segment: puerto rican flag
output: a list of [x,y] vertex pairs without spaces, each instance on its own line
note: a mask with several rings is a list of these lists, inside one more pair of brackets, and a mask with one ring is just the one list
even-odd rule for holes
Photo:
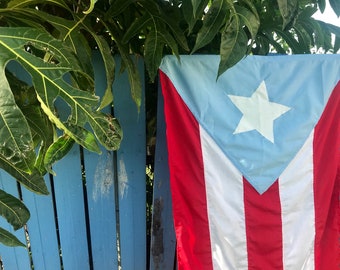
[[331,270],[340,269],[340,213],[339,209],[340,169],[340,55],[251,56],[247,57],[216,79],[220,56],[199,55],[195,56],[181,56],[180,63],[175,56],[168,56],[163,59],[160,69],[160,78],[164,100],[170,175],[174,220],[177,242],[178,270],[243,269],[274,270],[300,270],[304,269]]

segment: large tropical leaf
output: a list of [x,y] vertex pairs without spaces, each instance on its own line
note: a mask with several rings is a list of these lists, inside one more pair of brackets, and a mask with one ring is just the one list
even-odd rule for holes
[[[93,85],[88,85],[88,89],[81,90],[72,86],[64,80],[68,72],[79,74],[91,82],[91,79],[88,75],[83,72],[79,65],[78,61],[65,45],[41,30],[28,28],[0,28],[0,53],[4,54],[4,59],[8,60],[15,59],[31,74],[33,83],[37,92],[37,96],[42,108],[52,122],[78,143],[91,151],[100,152],[99,148],[96,142],[90,135],[90,133],[85,133],[81,130],[75,129],[71,130],[68,126],[77,126],[84,127],[86,123],[89,123],[100,141],[108,150],[113,150],[119,145],[120,137],[119,132],[109,131],[102,128],[97,114],[94,116],[94,110],[98,105],[98,98],[92,94],[93,90]],[[71,108],[70,114],[66,123],[62,122],[54,113],[54,102],[58,97],[62,98]],[[51,57],[51,61],[47,62],[43,59],[27,51],[28,50],[48,53]],[[115,136],[111,135],[115,132]]]

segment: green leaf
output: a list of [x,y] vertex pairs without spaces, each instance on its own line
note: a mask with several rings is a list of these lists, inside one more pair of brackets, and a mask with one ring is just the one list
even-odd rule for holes
[[127,70],[128,76],[129,81],[131,89],[130,91],[133,99],[136,104],[138,111],[140,110],[142,95],[142,86],[141,79],[137,66],[132,59],[128,49],[121,41],[122,40],[121,36],[122,34],[120,30],[113,24],[105,24],[106,27],[109,31],[111,35],[116,42],[122,61],[122,65],[120,66],[125,66]]
[[85,38],[80,30],[80,29],[84,29],[92,36],[96,43],[100,52],[101,52],[106,74],[106,80],[107,84],[105,92],[98,109],[99,111],[108,105],[113,102],[112,88],[115,72],[115,63],[111,53],[111,49],[104,38],[96,33],[90,26],[91,25],[90,18],[86,17],[76,18],[76,22],[48,14],[44,12],[32,11],[36,15],[52,24],[60,33],[60,37],[71,47],[79,60],[81,66],[86,73],[93,77],[93,70],[91,61],[91,51]]
[[53,142],[55,134],[55,129],[53,125],[48,118],[43,112],[40,107],[32,105],[30,106],[25,106],[21,108],[31,129],[32,134],[39,138],[39,142],[40,146],[37,158],[35,162],[35,166],[42,175],[43,175],[47,172],[43,163],[43,159],[46,153],[47,149]]
[[151,80],[154,80],[157,74],[159,65],[160,65],[162,59],[162,55],[164,44],[163,40],[159,34],[156,29],[155,30],[150,32],[147,36],[145,42],[144,56],[146,67],[149,73]]
[[[101,144],[109,146],[109,149],[116,150],[120,147],[120,144],[123,137],[123,133],[119,123],[117,119],[98,111],[92,113],[92,117],[90,120],[90,124],[95,127],[94,130],[94,134],[95,132],[97,138],[101,143]],[[98,125],[91,124],[91,120],[98,123]],[[107,132],[103,132],[104,129]]]
[[318,6],[322,14],[324,12],[326,5],[326,1],[324,0],[318,0],[317,3],[318,1]]
[[5,57],[0,57],[0,116],[0,158],[5,160],[18,170],[23,171],[27,173],[31,173],[34,167],[35,153],[31,133],[27,122],[21,111],[16,104],[13,94],[11,90],[5,74],[5,67],[6,61]]
[[201,0],[191,0],[191,4],[193,8],[193,14],[195,18],[197,13],[197,12],[201,4],[201,2],[204,2]]
[[195,45],[191,53],[193,54],[195,52],[199,49],[203,47],[213,40],[213,39],[220,30],[221,26],[225,24],[226,16],[228,10],[228,6],[225,0],[215,0],[212,4],[209,10],[204,19],[202,28],[198,32],[196,40]]
[[240,26],[238,16],[234,16],[230,23],[226,26],[222,33],[221,43],[220,48],[220,62],[218,72],[218,77],[229,68],[236,64],[238,62],[246,55],[247,49],[248,38],[244,30]]
[[26,207],[20,200],[13,196],[7,193],[2,190],[0,190],[0,215],[4,217],[13,227],[16,230],[24,226],[27,222],[30,216],[29,210]]
[[140,31],[148,26],[152,20],[152,19],[148,13],[147,13],[142,16],[135,19],[134,21],[127,30],[122,39],[122,43],[126,44],[132,38],[136,35],[140,33]]
[[14,247],[19,246],[25,247],[25,245],[15,236],[9,232],[0,227],[0,242],[5,245],[10,247]]
[[280,12],[283,19],[283,24],[282,28],[284,29],[294,20],[297,15],[298,7],[298,0],[277,0],[279,7]]
[[15,98],[16,103],[24,115],[29,126],[34,140],[34,147],[41,145],[34,165],[40,172],[43,176],[46,172],[43,162],[43,158],[46,152],[49,145],[53,143],[55,129],[53,125],[49,120],[47,116],[44,114],[36,97],[35,90],[24,82],[20,80],[15,76],[11,72],[7,71],[6,76],[8,79],[10,86]]
[[300,47],[300,46],[298,42],[295,38],[294,35],[289,32],[283,31],[282,30],[277,28],[273,28],[273,31],[285,41],[291,49],[294,54],[303,53],[303,51]]
[[178,48],[178,46],[175,40],[169,32],[165,31],[161,31],[159,34],[164,42],[166,44],[170,47],[173,53],[173,54],[177,56],[178,60],[180,60]]
[[259,28],[260,24],[259,18],[251,11],[244,7],[240,6],[235,6],[235,9],[241,21],[242,22],[243,22],[248,29],[251,35],[252,39],[255,39],[256,36]]
[[35,5],[43,3],[41,2],[53,4],[61,7],[67,9],[69,9],[67,4],[66,4],[64,0],[47,0],[43,1],[39,0],[24,0],[26,1],[20,0],[13,0],[8,3],[8,8],[12,9],[21,7],[25,7]]
[[338,17],[340,16],[340,4],[339,0],[329,0],[329,2],[333,10]]
[[179,26],[179,22],[175,20],[169,15],[160,9],[158,5],[156,3],[149,1],[143,1],[143,6],[151,17],[152,19],[152,24],[149,26],[153,29],[157,29],[160,28],[165,30],[162,26],[163,23],[170,29],[173,36],[174,36],[178,43],[184,50],[189,51],[189,49],[186,38],[182,30]]
[[184,17],[189,26],[189,33],[191,33],[197,21],[201,20],[201,17],[203,13],[209,2],[209,0],[201,0],[200,3],[200,4],[196,11],[196,14],[194,14],[194,13],[191,1],[184,1],[182,2],[182,6],[181,8],[183,13],[183,17]]
[[137,1],[135,0],[116,0],[112,1],[110,6],[105,15],[105,19],[110,19],[108,18],[114,17],[118,15],[124,11],[129,5]]
[[3,159],[0,155],[0,168],[4,170],[10,174],[12,176],[19,182],[24,185],[27,189],[36,193],[39,194],[45,195],[49,194],[49,192],[45,183],[44,179],[41,175],[37,169],[36,169],[30,174],[28,174],[16,169],[14,166],[5,159]]
[[[79,137],[72,133],[67,127],[54,113],[54,102],[58,97],[62,98],[72,109],[67,121],[82,128],[86,123],[90,123],[93,130],[100,131],[105,134],[96,134],[101,137],[106,137],[110,132],[99,127],[100,123],[92,115],[93,110],[98,104],[98,98],[92,94],[93,90],[93,86],[89,85],[89,89],[81,90],[72,86],[65,81],[65,76],[70,72],[81,75],[91,80],[88,75],[83,72],[79,65],[78,61],[71,52],[64,44],[45,33],[36,29],[26,28],[0,28],[0,53],[4,54],[9,59],[15,59],[22,64],[27,71],[31,74],[36,91],[38,99],[44,112],[54,124],[72,138],[78,143],[91,151],[95,149],[99,153],[99,148],[95,141],[89,146],[88,141],[84,141]],[[52,62],[46,62],[41,58],[34,55],[26,51],[27,47],[36,49],[47,53],[52,56]],[[104,145],[108,150],[112,150],[109,145]]]
[[101,53],[104,65],[106,77],[106,87],[104,95],[102,98],[99,108],[96,110],[100,110],[107,106],[113,102],[112,85],[114,81],[115,75],[115,62],[111,52],[111,50],[105,39],[101,36],[96,35],[94,31],[87,28],[86,28],[92,36],[96,42],[98,46],[100,53]]
[[44,157],[44,165],[46,169],[47,169],[49,173],[54,174],[52,170],[52,165],[57,161],[63,158],[72,148],[74,144],[74,140],[70,137],[67,135],[63,135],[58,138],[54,143],[50,145]]

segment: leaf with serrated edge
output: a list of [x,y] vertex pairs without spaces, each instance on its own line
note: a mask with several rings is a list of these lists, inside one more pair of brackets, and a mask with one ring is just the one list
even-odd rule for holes
[[9,232],[4,229],[0,227],[0,242],[5,245],[10,247],[14,247],[19,246],[25,247],[25,245],[15,236]]

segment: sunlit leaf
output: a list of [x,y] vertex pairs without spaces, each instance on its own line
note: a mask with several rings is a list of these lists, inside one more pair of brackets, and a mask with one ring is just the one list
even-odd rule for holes
[[23,185],[29,190],[34,192],[38,194],[42,194],[46,195],[50,193],[49,192],[45,183],[44,179],[41,175],[39,171],[36,169],[33,170],[31,174],[24,173],[23,171],[18,170],[10,163],[5,159],[3,159],[0,155],[0,168],[6,171],[7,172]]
[[[84,74],[79,65],[78,61],[63,43],[54,39],[44,32],[35,29],[25,28],[0,28],[0,52],[5,53],[8,59],[15,59],[22,64],[25,69],[32,75],[32,79],[36,90],[38,99],[44,112],[54,124],[77,142],[91,151],[95,151],[99,150],[97,143],[94,141],[92,145],[88,145],[89,141],[84,141],[83,138],[72,133],[67,127],[54,113],[54,103],[58,96],[61,98],[70,106],[71,111],[67,121],[82,128],[86,123],[90,123],[92,129],[102,133],[96,135],[100,137],[107,137],[110,132],[101,128],[97,118],[93,118],[92,112],[98,105],[98,98],[91,93],[93,91],[84,91],[71,86],[65,79],[65,75],[69,72],[78,73],[90,80],[87,74]],[[52,55],[52,62],[46,62],[42,59],[26,51],[28,47],[32,47],[38,50],[45,51]],[[109,145],[104,145],[108,150],[112,150]]]
[[63,135],[58,138],[53,144],[51,144],[47,150],[43,160],[44,166],[48,171],[50,173],[55,174],[52,170],[52,165],[57,161],[61,159],[70,151],[73,146],[75,141],[69,136],[67,135]]
[[0,190],[0,215],[4,217],[13,227],[16,230],[24,226],[28,220],[30,216],[29,210],[26,207],[20,200],[13,196],[7,193],[2,190]]

